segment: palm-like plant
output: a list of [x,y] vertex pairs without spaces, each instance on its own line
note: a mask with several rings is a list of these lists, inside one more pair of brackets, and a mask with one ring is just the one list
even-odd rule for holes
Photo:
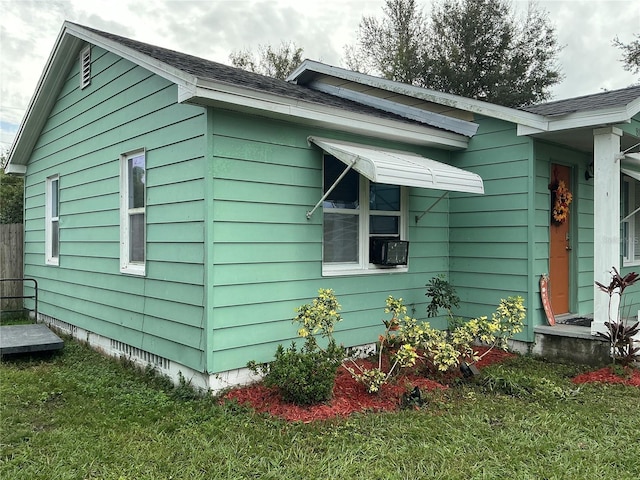
[[608,328],[606,333],[598,332],[598,335],[608,340],[611,347],[611,355],[614,365],[617,359],[624,365],[628,365],[640,355],[640,347],[634,347],[634,341],[633,337],[640,332],[640,321],[630,325],[628,321],[621,317],[619,308],[615,319],[611,319],[611,306],[614,295],[619,295],[621,305],[624,290],[635,283],[639,279],[639,274],[635,272],[630,272],[623,277],[614,266],[611,281],[608,286],[595,281],[598,288],[609,296],[609,321],[603,324]]

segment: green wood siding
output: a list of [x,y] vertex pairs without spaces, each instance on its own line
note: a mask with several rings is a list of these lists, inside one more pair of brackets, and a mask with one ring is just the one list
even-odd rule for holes
[[[344,321],[338,326],[336,337],[347,346],[374,342],[381,331],[386,297],[391,294],[403,297],[417,317],[424,317],[426,312],[424,285],[430,277],[448,269],[447,249],[448,203],[442,200],[416,227],[413,218],[427,208],[440,196],[441,192],[416,189],[410,190],[409,237],[411,243],[409,272],[322,277],[322,212],[320,208],[309,221],[305,215],[322,196],[322,151],[309,145],[306,139],[311,134],[401,149],[406,147],[381,143],[373,139],[356,138],[283,122],[214,109],[211,124],[213,167],[213,221],[209,235],[212,249],[212,321],[210,371],[221,371],[244,366],[248,360],[266,361],[272,358],[276,345],[296,340],[296,328],[292,321],[296,307],[311,300],[320,288],[334,288],[342,305]],[[421,151],[438,160],[448,160],[448,152]]]
[[[202,371],[205,364],[206,346],[204,306],[204,189],[206,116],[203,108],[176,104],[177,86],[115,55],[93,47],[92,82],[88,88],[80,91],[77,64],[70,72],[41,134],[28,165],[25,214],[25,276],[38,278],[40,290],[40,312],[71,324]],[[119,274],[119,188],[119,158],[122,153],[145,147],[147,159],[147,253],[146,278]],[[44,265],[44,192],[46,176],[60,174],[60,266]]]
[[[461,299],[459,314],[465,317],[476,317],[482,315],[491,315],[502,298],[512,295],[520,295],[524,298],[528,309],[532,306],[531,296],[529,239],[531,218],[529,186],[531,182],[531,140],[525,137],[517,137],[515,125],[494,119],[478,118],[480,126],[476,136],[472,138],[468,150],[452,153],[452,164],[479,174],[484,180],[485,194],[480,196],[456,193],[451,193],[450,232],[450,279]],[[525,340],[529,334],[529,326],[518,338]],[[525,321],[531,323],[531,311]]]
[[[545,322],[538,291],[538,276],[549,271],[549,164],[558,162],[573,168],[572,234],[574,245],[572,265],[571,308],[577,313],[589,313],[593,307],[593,182],[584,180],[584,170],[591,156],[527,137],[517,137],[515,124],[488,118],[477,118],[480,128],[466,150],[453,152],[402,145],[222,109],[177,104],[177,86],[115,55],[93,47],[92,85],[80,91],[77,64],[69,73],[29,161],[25,189],[25,275],[39,279],[41,313],[203,372],[215,373],[245,366],[248,360],[269,361],[277,344],[296,340],[295,307],[312,300],[319,288],[334,288],[343,307],[343,320],[335,335],[346,347],[374,342],[382,331],[385,300],[389,295],[403,298],[411,316],[426,321],[425,285],[433,276],[445,273],[462,299],[458,314],[466,318],[492,314],[502,297],[523,295],[528,311],[526,330],[517,339],[532,341],[534,325]],[[485,195],[449,193],[435,205],[442,191],[408,188],[408,236],[410,247],[409,270],[322,277],[322,208],[308,221],[306,214],[322,196],[322,151],[306,142],[309,134],[414,152],[479,174],[484,179]],[[146,277],[119,273],[120,237],[119,155],[142,148],[146,150],[146,262]],[[45,265],[45,178],[60,175],[60,266]],[[429,320],[438,328],[447,326],[444,317]],[[634,308],[640,301],[638,296],[631,298]],[[626,131],[640,124],[636,118]]]

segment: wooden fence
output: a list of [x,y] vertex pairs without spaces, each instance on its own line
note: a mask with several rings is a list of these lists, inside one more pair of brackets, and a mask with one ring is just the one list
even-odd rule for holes
[[[0,224],[0,278],[23,278],[23,224]],[[18,296],[23,294],[21,282],[0,282],[0,297],[11,296]],[[5,311],[18,310],[22,308],[22,299],[2,299],[0,302],[0,312]]]

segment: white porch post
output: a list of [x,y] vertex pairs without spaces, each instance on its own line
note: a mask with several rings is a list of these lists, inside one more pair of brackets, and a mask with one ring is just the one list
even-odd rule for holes
[[[594,129],[594,280],[608,286],[611,278],[610,273],[613,266],[620,270],[620,159],[615,159],[620,152],[620,138],[623,132],[619,129],[614,127]],[[605,332],[604,322],[609,320],[609,297],[594,285],[594,320],[591,327],[591,333]]]

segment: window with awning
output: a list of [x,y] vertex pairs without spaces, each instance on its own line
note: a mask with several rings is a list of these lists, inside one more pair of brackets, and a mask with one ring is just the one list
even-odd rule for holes
[[[393,249],[407,240],[408,214],[408,187],[424,188],[482,194],[484,190],[482,180],[479,175],[408,152],[388,150],[364,145],[309,136],[309,142],[315,144],[325,152],[323,166],[323,197],[307,215],[310,219],[316,209],[323,205],[323,274],[334,274],[380,270],[390,265],[380,265],[379,254],[374,255],[374,249],[385,248],[384,241],[393,242]],[[398,269],[407,268],[403,263],[392,267]]]

